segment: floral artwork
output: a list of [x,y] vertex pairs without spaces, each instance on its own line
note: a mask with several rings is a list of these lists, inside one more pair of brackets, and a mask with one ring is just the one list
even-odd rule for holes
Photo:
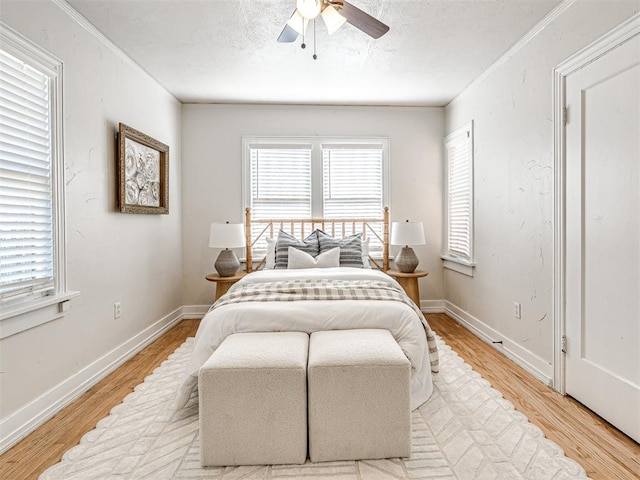
[[118,191],[118,205],[121,212],[126,213],[153,213],[168,214],[168,161],[169,147],[137,130],[120,123],[118,133],[118,174],[119,178]]
[[159,152],[127,138],[125,141],[125,181],[126,203],[132,205],[137,205],[158,207],[160,204]]

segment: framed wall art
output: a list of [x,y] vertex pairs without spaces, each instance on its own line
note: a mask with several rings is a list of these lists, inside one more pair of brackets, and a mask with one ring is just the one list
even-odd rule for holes
[[124,213],[161,214],[169,214],[169,185],[168,181],[169,163],[169,147],[161,142],[120,122],[118,132],[118,209]]

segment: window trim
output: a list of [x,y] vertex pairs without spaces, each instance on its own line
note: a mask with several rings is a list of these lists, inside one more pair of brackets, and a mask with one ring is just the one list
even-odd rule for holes
[[319,218],[323,217],[323,200],[322,145],[349,145],[382,144],[382,169],[383,181],[382,204],[390,208],[390,185],[391,181],[390,172],[390,137],[361,136],[338,137],[272,136],[242,136],[242,213],[251,203],[251,191],[250,184],[251,178],[250,159],[250,149],[260,145],[273,146],[286,146],[290,144],[310,144],[312,148],[312,188],[311,192],[312,198],[312,218]]
[[[475,268],[474,235],[474,142],[474,121],[472,120],[455,130],[445,137],[443,142],[444,146],[444,166],[443,171],[444,191],[443,214],[444,223],[443,234],[443,246],[444,252],[441,256],[444,268],[473,277]],[[452,253],[449,249],[449,179],[448,175],[449,167],[448,151],[447,146],[465,133],[469,143],[468,147],[469,155],[469,171],[471,182],[469,190],[470,199],[469,212],[469,258],[461,257]]]
[[[63,62],[19,33],[0,21],[0,42],[3,50],[28,64],[48,76],[50,84],[51,114],[51,163],[52,215],[54,242],[53,250],[54,278],[54,294],[44,296],[36,295],[7,300],[2,305],[4,311],[0,317],[0,321],[25,315],[37,310],[43,310],[56,303],[60,304],[79,294],[67,290],[65,200],[63,129],[64,125],[63,104]],[[3,332],[0,339],[35,326],[32,322],[20,322],[20,318],[15,318],[13,323],[24,323],[23,329],[18,325],[13,326],[10,333],[5,336],[6,326],[3,326]],[[59,314],[43,316],[36,324],[42,324],[60,317],[68,310],[61,307]]]

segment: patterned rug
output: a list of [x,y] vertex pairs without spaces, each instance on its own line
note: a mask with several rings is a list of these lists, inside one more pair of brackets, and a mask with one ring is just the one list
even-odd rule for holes
[[181,346],[119,405],[74,447],[64,454],[61,462],[51,467],[40,476],[41,480],[106,479],[112,480],[161,479],[280,479],[315,478],[355,480],[412,479],[466,480],[479,479],[529,479],[552,480],[587,478],[583,468],[564,455],[560,447],[544,437],[540,429],[533,425],[439,338],[440,372],[434,379],[434,392],[431,398],[412,414],[412,454],[411,458],[364,461],[350,461],[297,465],[255,466],[210,468],[201,468],[199,451],[197,394],[193,396],[185,409],[173,411],[173,400],[193,344],[191,337]]

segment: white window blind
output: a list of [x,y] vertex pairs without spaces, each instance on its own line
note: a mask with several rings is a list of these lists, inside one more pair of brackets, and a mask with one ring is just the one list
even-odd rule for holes
[[258,146],[250,149],[251,161],[251,198],[252,216],[259,219],[270,218],[311,218],[311,145],[291,145],[289,146]]
[[472,215],[473,187],[473,134],[472,123],[454,132],[445,139],[445,150],[447,169],[446,190],[447,196],[446,200],[447,232],[447,256],[468,262],[472,262],[472,226],[473,219]]
[[381,218],[383,207],[383,184],[382,145],[372,145],[367,147],[346,145],[340,146],[323,145],[322,150],[323,154],[324,216],[330,218]]
[[0,300],[35,293],[46,294],[54,291],[54,239],[52,189],[52,144],[50,77],[0,49],[0,241]]

